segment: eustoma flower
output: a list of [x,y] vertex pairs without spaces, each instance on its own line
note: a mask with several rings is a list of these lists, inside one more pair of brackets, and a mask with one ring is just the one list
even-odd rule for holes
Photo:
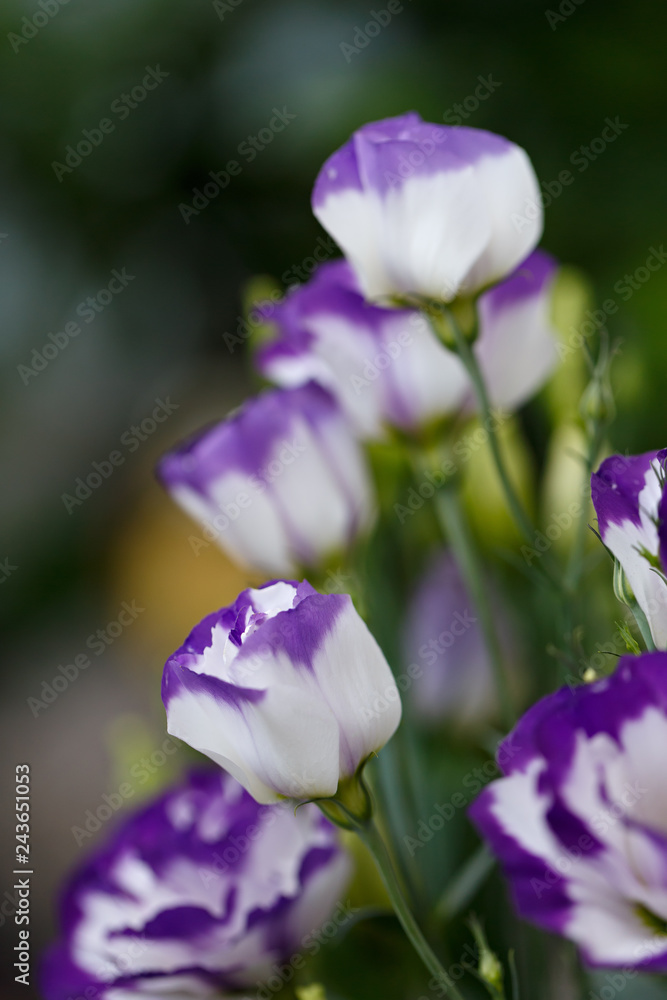
[[[404,636],[405,662],[410,663],[407,675],[415,677],[409,689],[411,700],[421,718],[431,722],[439,722],[446,719],[455,726],[475,726],[493,719],[498,711],[493,671],[475,607],[469,596],[458,565],[450,552],[445,549],[433,562],[421,580],[408,609]],[[516,645],[496,594],[492,593],[492,609],[497,629],[502,638],[504,650],[509,651]]]
[[[400,720],[401,708],[397,688],[384,656],[347,595],[320,595],[307,583],[277,582],[242,592],[234,604],[206,617],[165,665],[162,689],[170,733],[202,752],[231,773],[262,804],[288,798],[301,800],[335,796],[340,784],[353,777],[360,766],[391,737]],[[372,709],[378,699],[385,699],[386,709],[379,714]]]
[[667,786],[664,779],[664,761],[667,754],[667,654],[656,652],[622,658],[613,676],[573,689],[564,688],[532,706],[502,747],[498,758],[506,776],[491,784],[472,807],[473,819],[498,855],[510,880],[518,910],[525,917],[576,942],[589,964],[605,966],[635,966],[667,971]]
[[66,887],[61,908],[62,941],[46,956],[41,983],[46,1000],[60,1000],[80,996],[112,1000],[130,1000],[135,997],[210,998],[245,989],[253,995],[261,981],[276,975],[273,966],[300,951],[306,936],[329,918],[349,874],[348,860],[339,847],[335,830],[313,806],[301,808],[261,807],[232,778],[218,769],[193,771],[183,782],[134,815],[76,871]]
[[301,385],[311,379],[326,387],[336,398],[360,434],[368,438],[382,437],[386,424],[408,430],[455,410],[463,403],[468,385],[467,375],[461,361],[440,343],[426,319],[413,309],[393,310],[370,305],[362,295],[353,271],[346,261],[340,260],[321,265],[309,283],[293,290],[274,312],[272,318],[278,329],[278,337],[259,353],[257,359],[260,370],[269,378],[283,386]]
[[[261,372],[282,386],[299,386],[313,379],[331,391],[362,437],[381,438],[387,425],[409,432],[473,406],[470,382],[461,360],[438,340],[424,315],[413,309],[387,309],[366,302],[351,267],[343,260],[322,265],[308,284],[294,289],[271,314],[279,335],[257,355]],[[502,283],[481,296],[478,303],[480,330],[474,347],[493,406],[511,410],[527,400],[541,386],[557,364],[556,337],[550,317],[556,262],[546,253],[536,250]]]
[[372,520],[373,493],[363,453],[347,422],[333,398],[318,385],[308,384],[293,390],[274,390],[261,394],[224,421],[208,429],[163,458],[157,472],[174,499],[203,526],[207,538],[214,538],[236,561],[271,574],[288,574],[303,566],[316,567],[349,547]]
[[524,150],[500,136],[482,130],[425,123],[415,112],[365,125],[325,162],[316,181],[312,202],[315,215],[345,253],[357,273],[364,293],[368,298],[418,296],[448,302],[460,295],[473,295],[511,272],[536,247],[542,232],[541,200],[536,176]]
[[663,576],[667,571],[667,504],[664,467],[667,449],[631,456],[615,455],[605,460],[592,478],[592,499],[598,519],[598,528],[603,542],[621,566],[640,609],[644,612],[655,643],[659,648],[667,648],[667,584]]

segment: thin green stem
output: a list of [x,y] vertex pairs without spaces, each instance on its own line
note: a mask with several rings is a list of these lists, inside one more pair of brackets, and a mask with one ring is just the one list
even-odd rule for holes
[[[452,312],[446,310],[446,323],[454,338],[453,345],[467,372],[473,388],[480,417],[485,428],[492,428],[494,418],[485,382],[475,354],[470,341],[461,328]],[[536,529],[518,496],[509,474],[497,435],[494,430],[489,430],[488,438],[492,457],[506,500],[507,506],[520,533],[528,544],[532,546],[535,541]],[[552,569],[550,559],[546,555],[541,564],[543,574],[557,590],[562,590],[563,584],[558,573]],[[435,333],[439,335],[438,326],[434,316],[427,314]]]
[[[577,528],[564,580],[566,589],[575,597],[580,582],[583,568],[583,559],[588,528],[588,506],[586,501]],[[596,461],[604,436],[604,428],[598,424],[590,440],[584,467],[584,488],[589,484]],[[582,494],[588,496],[586,490],[582,488]]]
[[511,729],[515,721],[515,715],[504,666],[502,654],[488,597],[487,589],[484,585],[482,568],[476,547],[460,504],[458,493],[455,487],[446,485],[437,493],[436,506],[439,520],[451,546],[478,616],[491,664],[503,719],[507,730]]
[[440,985],[445,986],[449,995],[456,1000],[464,1000],[455,983],[444,968],[426,940],[410,909],[401,889],[394,867],[385,844],[373,819],[357,828],[357,832],[371,853],[384,882],[393,907],[406,935],[424,964]]
[[635,618],[638,627],[645,644],[648,651],[655,651],[655,646],[650,628],[646,617],[636,600],[630,604],[630,608]]
[[[471,345],[451,313],[449,318],[455,340],[457,352],[466,369],[472,384],[481,418],[486,426],[491,426],[492,422],[491,405],[485,383],[474,352]],[[493,460],[504,491],[509,509],[520,531],[529,544],[533,543],[535,536],[535,529],[522,504],[517,495],[508,473],[496,434],[490,432],[489,439]]]

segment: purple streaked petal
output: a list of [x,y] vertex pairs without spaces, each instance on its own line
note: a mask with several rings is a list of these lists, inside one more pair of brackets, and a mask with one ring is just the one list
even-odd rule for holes
[[640,906],[660,920],[667,919],[667,797],[664,793],[662,757],[667,750],[667,654],[660,652],[621,657],[616,672],[607,678],[572,690],[564,689],[538,703],[517,726],[511,738],[519,752],[511,755],[507,776],[491,784],[473,805],[471,816],[498,855],[509,879],[520,914],[575,941],[590,964],[601,966],[631,966],[664,970],[667,966],[667,943],[641,916]]
[[646,477],[654,461],[661,453],[656,450],[633,456],[614,455],[604,460],[597,472],[591,476],[592,499],[597,514],[600,531],[604,540],[607,527],[610,523],[622,524],[626,519],[637,525],[641,524],[639,505],[639,495],[646,485]]
[[[69,881],[66,893],[68,917],[61,943],[48,952],[42,968],[43,993],[48,1000],[66,1000],[91,988],[97,996],[145,995],[212,996],[253,986],[270,972],[272,963],[287,959],[299,946],[305,931],[326,921],[345,883],[349,867],[339,848],[335,830],[314,807],[304,806],[296,816],[290,808],[258,806],[230,777],[218,770],[199,770],[143,808],[114,831],[100,851],[90,856]],[[303,928],[301,915],[306,902],[316,922]],[[129,870],[138,873],[129,892],[126,884]],[[102,980],[93,970],[105,970]]]
[[630,457],[616,455],[606,460],[592,477],[592,497],[596,512],[602,541],[620,565],[639,606],[646,617],[656,647],[663,649],[667,647],[667,585],[654,566],[661,552],[660,512],[664,489],[664,477],[663,466],[667,452],[663,450]]

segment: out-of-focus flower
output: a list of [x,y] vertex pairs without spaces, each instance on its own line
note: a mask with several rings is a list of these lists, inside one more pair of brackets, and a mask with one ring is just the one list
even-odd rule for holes
[[[332,392],[362,437],[381,438],[388,424],[410,433],[434,421],[474,407],[469,379],[459,358],[440,342],[425,317],[416,310],[383,308],[366,302],[348,262],[336,261],[322,265],[308,284],[293,290],[272,314],[280,335],[258,354],[258,365],[265,375],[283,386],[299,386],[313,379]],[[494,406],[511,411],[539,389],[557,364],[556,339],[550,320],[551,293],[557,264],[548,254],[536,250],[503,283],[479,297],[480,332],[474,347]]]
[[300,386],[312,379],[327,388],[336,398],[362,437],[381,438],[387,424],[409,431],[460,408],[468,391],[468,378],[461,361],[441,344],[424,316],[411,309],[392,310],[372,305],[363,298],[351,267],[345,260],[323,264],[308,283],[293,290],[274,311],[272,316],[280,335],[257,355],[260,371],[282,386]]
[[493,405],[504,410],[512,411],[525,402],[538,391],[554,370],[558,364],[557,337],[551,318],[552,294],[558,264],[550,255],[540,250],[532,252],[507,279],[481,296],[478,302],[480,332],[474,348]]
[[326,559],[349,547],[372,520],[373,492],[363,453],[347,421],[333,398],[321,387],[313,383],[291,390],[272,390],[252,399],[226,420],[206,430],[163,458],[157,472],[174,499],[203,526],[205,540],[215,540],[238,562],[270,574],[289,574],[302,567],[320,568]]
[[473,295],[511,272],[536,246],[541,236],[543,220],[538,181],[525,151],[502,137],[482,130],[425,123],[415,112],[361,126],[324,164],[315,183],[312,202],[315,215],[345,253],[357,273],[364,293],[370,298],[416,295],[449,302],[460,295]]
[[575,689],[564,688],[533,705],[499,749],[498,761],[505,775],[485,789],[472,807],[471,816],[500,860],[511,883],[516,904],[522,916],[576,942],[588,963],[601,966],[633,966],[656,970],[667,970],[667,889],[667,798],[663,764],[667,751],[667,656],[664,652],[622,657],[613,676]]
[[320,595],[307,583],[279,581],[241,593],[234,604],[206,617],[165,665],[162,690],[170,733],[205,754],[233,774],[259,802],[268,803],[287,798],[302,799],[334,797],[341,781],[353,777],[365,760],[384,745],[397,728],[401,713],[400,697],[388,665],[380,649],[347,595]]
[[195,770],[183,782],[137,813],[73,874],[65,889],[61,909],[62,941],[47,954],[42,971],[42,990],[48,1000],[90,995],[105,1000],[131,1000],[136,997],[194,998],[220,996],[222,992],[252,988],[272,973],[272,965],[297,952],[305,935],[329,918],[349,873],[349,861],[339,847],[334,827],[312,805],[298,809],[259,806],[232,777],[217,769]]
[[667,584],[663,576],[667,570],[667,506],[664,464],[667,457],[667,449],[631,456],[614,455],[604,461],[591,479],[592,499],[598,519],[599,532],[603,542],[621,566],[640,609],[644,612],[656,646],[664,649],[667,645]]
[[[404,641],[404,658],[414,676],[409,690],[411,699],[420,716],[432,722],[449,720],[457,726],[470,727],[490,721],[498,711],[496,688],[492,668],[475,608],[469,596],[456,561],[448,550],[438,556],[421,581],[408,610]],[[494,600],[494,617],[506,652],[515,645],[498,601]]]

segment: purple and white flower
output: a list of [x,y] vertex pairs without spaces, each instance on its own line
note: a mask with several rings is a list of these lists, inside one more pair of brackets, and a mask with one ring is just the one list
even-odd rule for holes
[[[170,733],[205,754],[228,771],[262,804],[287,798],[300,800],[333,797],[342,781],[352,777],[371,754],[379,750],[398,728],[401,712],[400,699],[392,673],[376,641],[356,611],[348,595],[320,595],[307,583],[279,581],[242,592],[234,604],[207,616],[166,663],[161,689]],[[387,709],[379,714],[372,708],[379,698],[387,701]]]
[[313,379],[330,391],[363,438],[381,438],[387,424],[408,431],[460,409],[468,391],[468,378],[461,360],[442,345],[423,316],[415,310],[382,308],[368,303],[361,293],[353,271],[344,259],[321,265],[308,283],[293,290],[273,313],[272,318],[278,329],[278,338],[266,346],[257,356],[258,367],[266,376],[282,386],[299,386]]
[[[366,302],[351,268],[344,260],[323,264],[307,284],[293,290],[271,316],[279,335],[257,355],[259,370],[281,386],[294,387],[315,380],[331,392],[363,438],[381,438],[389,425],[409,433],[474,406],[469,378],[460,359],[439,341],[424,315],[413,309],[387,309]],[[534,251],[508,279],[479,297],[480,334],[474,346],[493,405],[504,410],[515,409],[537,391],[557,364],[556,336],[550,320],[551,295],[557,263],[546,252]]]
[[364,125],[324,163],[315,184],[312,203],[315,215],[344,252],[357,273],[364,294],[370,298],[420,296],[448,302],[460,295],[471,296],[509,274],[539,243],[543,221],[538,181],[526,152],[515,144],[488,131],[426,123],[415,112]]
[[174,499],[203,527],[206,539],[214,539],[238,562],[270,574],[289,574],[303,567],[319,568],[324,561],[347,549],[372,520],[375,499],[365,459],[356,437],[334,399],[314,382],[292,390],[273,390],[261,394],[222,422],[207,429],[163,458],[157,472]]
[[663,575],[667,572],[667,503],[664,466],[667,459],[667,449],[631,456],[614,455],[604,461],[591,480],[593,502],[598,519],[598,529],[604,544],[621,566],[640,609],[644,612],[656,646],[662,649],[667,648],[667,584]]
[[68,881],[61,901],[61,941],[47,954],[42,971],[42,990],[47,1000],[62,1000],[82,996],[113,1000],[160,996],[183,1000],[248,989],[249,994],[272,973],[272,966],[300,950],[304,936],[329,918],[349,876],[349,861],[338,845],[335,828],[312,805],[301,808],[261,807],[230,776],[217,769],[199,769],[128,820],[98,852],[89,857]]
[[664,777],[664,761],[667,754],[667,654],[656,652],[622,658],[614,675],[574,689],[564,688],[533,705],[499,749],[499,763],[505,775],[485,789],[471,809],[472,818],[499,858],[510,881],[520,915],[576,942],[590,965],[640,967],[647,970],[667,970],[667,784]]
[[[432,723],[447,721],[457,727],[474,727],[493,720],[499,712],[493,670],[474,605],[471,600],[457,564],[449,550],[443,550],[434,560],[421,580],[410,603],[404,630],[404,661],[409,664],[408,675],[414,678],[409,690],[412,703],[421,718]],[[489,587],[496,627],[505,650],[515,660],[516,641],[509,628],[497,594]]]
[[536,250],[527,257],[508,278],[480,296],[477,303],[479,314],[479,335],[474,347],[490,400],[494,406],[512,412],[534,395],[548,379],[558,365],[557,334],[552,319],[553,292],[558,264],[552,256],[541,250]]

